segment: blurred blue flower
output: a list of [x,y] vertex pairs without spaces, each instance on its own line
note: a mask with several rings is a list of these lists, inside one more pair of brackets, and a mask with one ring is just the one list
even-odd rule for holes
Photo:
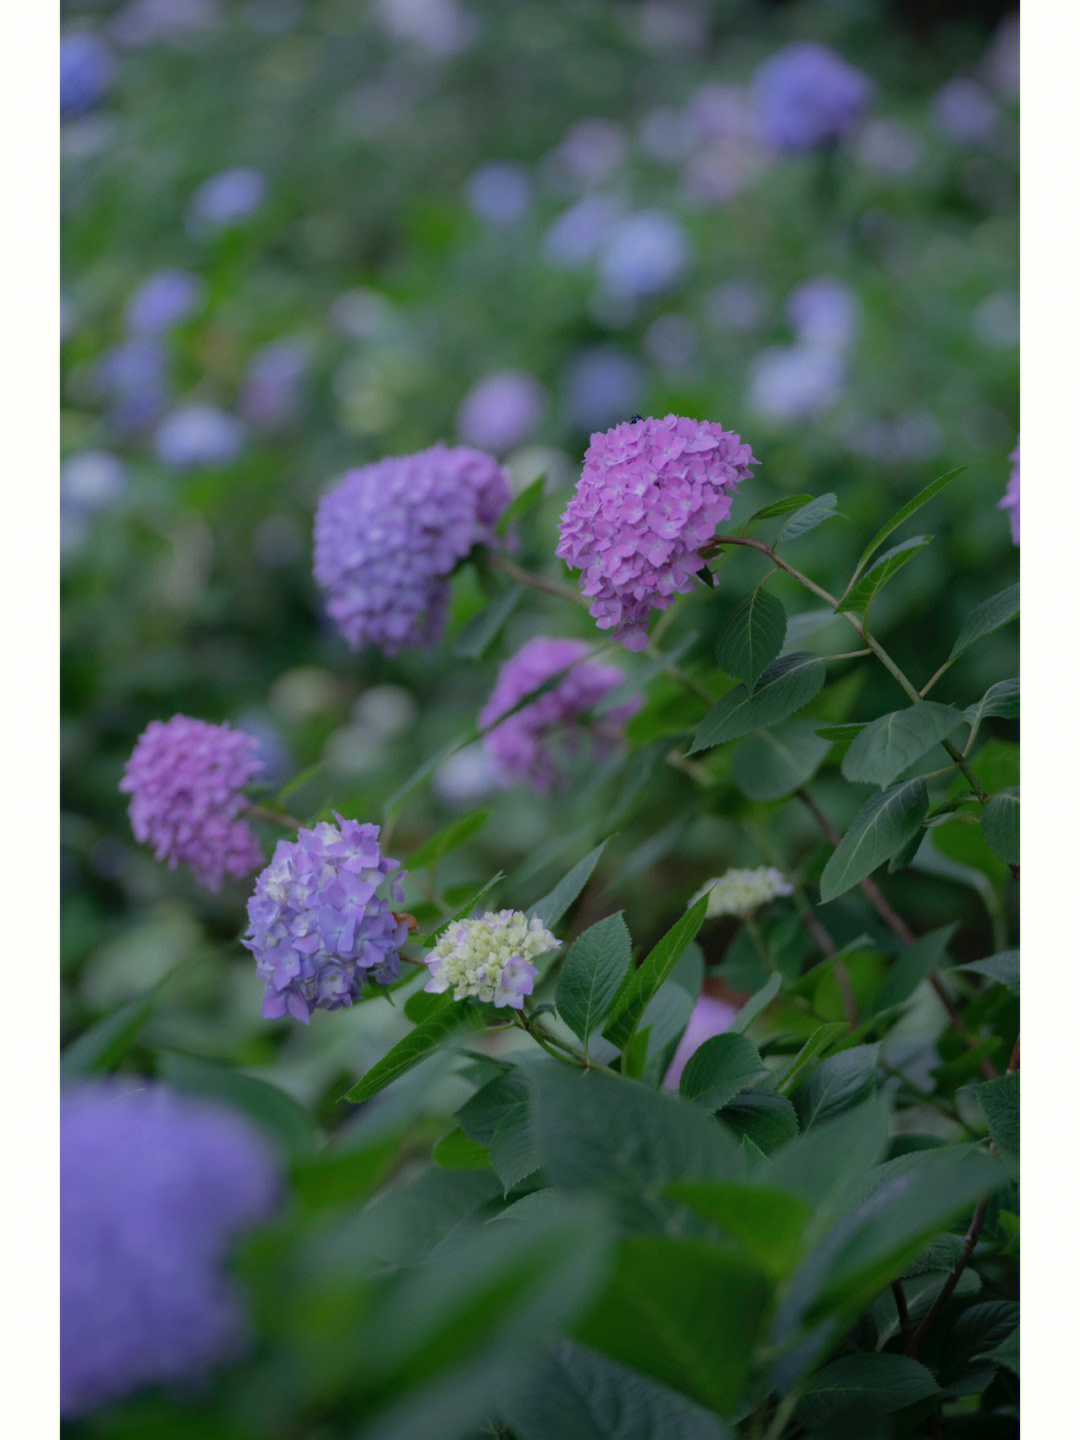
[[525,215],[531,202],[532,187],[528,172],[523,166],[508,162],[497,162],[482,167],[473,173],[466,185],[466,196],[474,214],[492,224],[502,227],[513,225]]
[[228,464],[241,454],[245,441],[245,429],[240,420],[208,404],[192,404],[176,410],[160,425],[155,438],[155,450],[160,463],[178,470],[187,470]]
[[95,386],[108,405],[112,422],[120,434],[126,437],[143,434],[155,424],[164,410],[168,395],[165,355],[157,339],[148,337],[136,337],[108,351],[101,357],[95,372]]
[[517,371],[503,371],[484,377],[469,391],[457,413],[456,426],[459,434],[466,443],[497,454],[502,454],[518,446],[535,431],[543,415],[547,398],[544,388],[532,375]]
[[842,139],[854,129],[871,101],[875,88],[871,79],[828,48],[811,42],[789,45],[760,66],[753,80],[753,98],[767,138],[778,151],[810,150]]
[[219,18],[218,0],[131,0],[114,20],[113,32],[119,43],[127,47],[140,48],[159,42],[177,41],[189,34],[212,28]]
[[60,487],[62,504],[85,514],[94,514],[115,502],[123,493],[127,485],[127,470],[123,461],[108,452],[88,450],[73,453],[65,459],[61,468]]
[[62,35],[60,45],[60,105],[61,117],[66,119],[87,113],[100,105],[114,83],[118,68],[116,59],[111,49],[99,36],[86,32],[75,32]]
[[435,55],[448,55],[457,53],[469,46],[478,31],[478,19],[458,0],[378,0],[377,10],[388,30],[399,39],[412,42]]
[[646,379],[645,369],[638,360],[613,345],[598,345],[582,351],[571,361],[564,374],[563,385],[567,418],[578,428],[590,432],[605,429],[621,420],[629,418],[639,406]]
[[287,428],[298,416],[303,398],[303,389],[310,362],[309,347],[300,340],[284,339],[272,343],[260,350],[251,363],[243,388],[240,401],[241,414],[254,428],[273,433]]
[[627,153],[627,142],[622,128],[614,121],[599,117],[589,117],[578,122],[566,133],[556,152],[557,163],[571,181],[585,186],[606,182],[624,163]]
[[931,105],[932,116],[944,134],[959,145],[985,143],[993,138],[999,119],[998,105],[987,91],[975,81],[966,77],[958,76],[946,83],[936,92]]
[[153,335],[166,330],[184,320],[201,307],[205,293],[205,284],[199,276],[187,271],[167,269],[155,273],[142,283],[129,302],[127,317],[129,330],[136,335]]
[[859,323],[860,306],[858,298],[852,289],[841,280],[830,277],[819,277],[805,283],[790,294],[787,309],[789,318],[800,343],[822,345],[838,351],[844,351],[854,339]]
[[188,229],[194,236],[199,237],[237,225],[256,211],[263,202],[267,192],[266,178],[261,171],[252,167],[240,167],[219,173],[206,181],[195,191],[188,212]]
[[584,197],[564,212],[550,227],[545,238],[543,249],[545,260],[561,268],[575,269],[584,266],[610,237],[624,214],[624,209],[620,202],[605,194],[592,194]]
[[662,211],[645,211],[629,216],[618,224],[600,254],[599,271],[602,282],[609,293],[620,298],[644,299],[664,293],[677,282],[690,260],[690,246],[685,232],[679,223]]
[[793,346],[770,347],[759,354],[751,364],[748,403],[759,416],[778,423],[796,423],[811,420],[833,406],[841,396],[845,383],[844,365],[840,356],[828,347],[798,344]]
[[707,298],[707,313],[712,323],[720,330],[738,332],[752,330],[764,320],[769,308],[769,298],[763,287],[749,280],[733,280],[717,287]]

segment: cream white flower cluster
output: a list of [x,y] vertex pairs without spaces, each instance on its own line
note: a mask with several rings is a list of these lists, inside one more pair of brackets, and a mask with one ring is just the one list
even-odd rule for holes
[[485,914],[481,918],[455,922],[439,939],[426,961],[431,973],[424,989],[430,992],[443,992],[452,988],[455,1001],[471,997],[499,1006],[522,1009],[525,995],[531,993],[538,971],[532,961],[561,944],[537,917],[530,919],[520,911],[504,910]]
[[771,867],[759,867],[754,869],[730,869],[722,876],[709,882],[691,898],[691,906],[703,895],[709,895],[706,919],[728,915],[746,917],[751,915],[761,906],[775,898],[791,895],[794,889],[778,869]]

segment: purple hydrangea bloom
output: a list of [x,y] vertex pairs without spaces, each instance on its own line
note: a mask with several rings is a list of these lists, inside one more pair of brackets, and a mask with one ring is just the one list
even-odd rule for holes
[[161,270],[147,278],[132,297],[128,309],[128,326],[135,334],[152,335],[166,330],[187,318],[197,310],[203,302],[206,287],[200,277],[190,272],[175,270]]
[[192,404],[177,409],[163,421],[155,436],[155,451],[160,462],[171,468],[183,471],[225,465],[235,460],[242,452],[246,437],[244,425],[240,420],[209,404]]
[[1010,475],[1004,496],[998,503],[998,507],[1006,511],[1008,515],[1011,533],[1015,545],[1020,546],[1020,442],[1010,458],[1013,463],[1013,469]]
[[736,1009],[725,1001],[703,992],[696,1001],[688,1023],[674,1055],[664,1080],[664,1087],[678,1090],[682,1073],[689,1059],[705,1041],[728,1030],[736,1016]]
[[717,424],[669,415],[662,420],[652,418],[628,422],[592,436],[579,484],[560,521],[561,538],[556,553],[569,565],[582,571],[581,590],[592,599],[590,611],[601,629],[611,629],[630,651],[647,648],[649,609],[665,610],[676,595],[690,592],[704,563],[701,552],[730,511],[735,487],[749,476],[754,461],[749,445]]
[[194,194],[188,216],[188,230],[197,237],[230,228],[244,221],[262,205],[267,192],[267,182],[262,172],[254,167],[239,167],[215,175],[203,183]]
[[279,1192],[278,1170],[259,1135],[239,1115],[145,1082],[106,1080],[83,1084],[64,1093],[61,1104],[61,1409],[68,1419],[148,1385],[197,1381],[220,1362],[237,1359],[248,1334],[240,1294],[224,1267],[233,1239],[272,1210]]
[[85,31],[62,35],[60,45],[60,115],[65,119],[84,114],[96,108],[104,99],[116,79],[117,63],[112,51],[99,36]]
[[505,371],[487,376],[476,384],[465,397],[457,416],[457,429],[467,443],[495,453],[505,453],[520,444],[534,432],[542,416],[546,403],[546,393],[543,387],[531,374],[515,371]]
[[285,339],[268,344],[254,357],[245,382],[240,403],[243,416],[255,428],[269,432],[276,432],[289,426],[297,417],[302,402],[304,384],[310,362],[308,347],[298,340]]
[[532,187],[528,172],[523,166],[510,162],[496,162],[482,167],[469,178],[466,189],[469,205],[477,217],[497,226],[506,227],[513,225],[525,215],[531,202]]
[[[484,736],[484,744],[503,784],[508,785],[523,781],[540,793],[546,793],[565,779],[565,756],[577,749],[582,737],[579,719],[626,678],[616,667],[588,661],[589,647],[584,641],[537,636],[528,642],[501,667],[494,689],[479,716],[480,727],[486,729],[526,696],[565,669],[565,673],[552,688],[496,725]],[[636,698],[612,711],[589,730],[596,751],[601,753],[619,738],[622,723],[636,711],[641,701]]]
[[247,822],[238,818],[248,803],[242,789],[262,767],[258,740],[225,724],[217,725],[175,714],[168,722],[153,721],[139,738],[118,789],[132,796],[129,812],[136,839],[153,845],[156,858],[174,868],[181,862],[187,863],[198,880],[213,891],[219,890],[225,877],[242,878],[263,863],[263,854]]
[[676,283],[689,261],[690,249],[686,233],[678,222],[662,211],[644,211],[632,215],[617,224],[599,259],[599,272],[602,283],[610,294],[619,298],[644,299],[664,293]]
[[809,150],[839,141],[852,131],[867,108],[875,90],[872,80],[828,48],[812,42],[791,44],[760,66],[753,81],[753,97],[766,136],[776,149],[783,151]]
[[449,599],[449,574],[474,546],[492,541],[494,524],[510,501],[507,477],[493,458],[473,449],[441,445],[405,457],[390,457],[353,471],[321,498],[315,518],[314,575],[327,597],[327,610],[355,651],[375,643],[389,656],[407,647],[435,644],[443,632]]
[[95,369],[95,385],[99,394],[108,404],[112,423],[123,436],[129,437],[143,434],[158,421],[165,406],[168,390],[165,355],[156,337],[136,337],[105,352]]
[[351,1005],[368,982],[391,983],[399,973],[398,949],[408,937],[407,923],[396,916],[390,902],[402,903],[401,877],[389,878],[401,863],[381,855],[378,826],[335,817],[338,823],[321,822],[313,829],[300,828],[297,842],[279,841],[270,865],[262,872],[248,905],[249,925],[241,943],[255,955],[259,977],[267,984],[262,1009],[263,1018],[282,1018],[286,1013],[307,1024],[313,1008],[331,1010]]

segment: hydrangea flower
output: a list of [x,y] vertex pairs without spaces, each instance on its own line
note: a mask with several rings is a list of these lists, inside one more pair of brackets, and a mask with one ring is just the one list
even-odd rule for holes
[[529,373],[514,371],[504,371],[487,376],[478,382],[465,397],[456,417],[457,429],[466,442],[496,453],[505,453],[520,444],[534,432],[544,412],[547,397],[543,386]]
[[510,502],[506,474],[492,457],[469,448],[438,445],[414,455],[388,458],[350,472],[320,500],[315,520],[314,574],[327,598],[327,611],[355,651],[374,643],[390,656],[409,646],[435,644],[444,629],[449,598],[449,574],[476,544],[491,543],[495,521]]
[[127,764],[119,789],[132,796],[129,812],[136,839],[153,845],[156,858],[174,868],[181,862],[187,863],[199,881],[217,892],[226,876],[241,878],[262,864],[263,854],[247,822],[238,818],[248,803],[242,791],[262,767],[257,739],[225,724],[217,725],[176,714],[168,722],[154,721],[143,731]]
[[245,220],[261,206],[267,194],[267,182],[263,172],[253,167],[240,167],[219,173],[205,181],[195,192],[190,205],[187,222],[189,233],[198,238],[236,226]]
[[1004,496],[998,503],[998,507],[1006,511],[1008,515],[1011,533],[1014,544],[1020,546],[1020,442],[1010,458],[1013,463],[1013,469],[1009,478]]
[[773,899],[792,895],[793,887],[776,867],[758,867],[754,869],[730,869],[722,876],[707,883],[690,900],[691,905],[704,895],[710,896],[705,918],[715,918],[728,915],[743,917],[750,916],[760,907]]
[[166,330],[190,317],[203,303],[206,286],[199,276],[183,270],[166,269],[149,276],[136,291],[129,302],[127,317],[129,329],[135,334],[154,335]]
[[[583,641],[538,636],[529,641],[501,667],[494,689],[479,716],[480,728],[488,727],[544,682],[566,670],[555,686],[496,725],[484,736],[484,744],[504,785],[522,781],[545,794],[565,778],[565,754],[576,750],[583,736],[578,720],[626,678],[618,668],[586,660],[590,647]],[[623,723],[641,703],[636,698],[605,715],[603,723],[592,727],[590,737],[600,753],[618,737]]]
[[241,421],[209,404],[192,404],[178,409],[165,419],[157,431],[155,442],[156,455],[163,465],[183,471],[229,464],[241,454],[245,441],[245,427]]
[[244,1348],[246,1329],[240,1294],[223,1266],[236,1235],[271,1211],[279,1194],[278,1170],[262,1140],[247,1121],[212,1104],[143,1082],[100,1080],[63,1092],[60,1117],[61,1189],[61,1407],[65,1419],[80,1415],[147,1385],[198,1380],[220,1362],[236,1359]]
[[685,231],[672,217],[661,211],[645,211],[634,214],[617,224],[599,259],[599,272],[602,283],[611,294],[620,297],[643,299],[664,293],[676,283],[689,261],[690,247]]
[[724,1000],[703,992],[696,1001],[686,1028],[681,1038],[663,1082],[666,1088],[677,1090],[687,1062],[697,1049],[707,1040],[728,1030],[737,1013],[736,1009]]
[[255,957],[259,976],[267,985],[262,1007],[263,1018],[280,1018],[287,1014],[306,1024],[313,1008],[331,1010],[352,1005],[368,982],[390,983],[399,975],[399,948],[408,936],[407,922],[395,915],[390,902],[402,903],[401,876],[389,878],[401,863],[383,856],[379,844],[380,827],[334,816],[338,824],[323,822],[310,829],[301,828],[296,842],[280,841],[248,904],[249,926],[241,942]]
[[600,628],[612,630],[629,650],[646,649],[649,609],[666,610],[676,595],[690,592],[704,563],[701,552],[731,509],[734,488],[749,475],[754,460],[749,446],[719,425],[670,415],[661,420],[651,418],[624,423],[592,437],[577,490],[560,520],[561,537],[556,553],[571,566],[582,570],[581,590],[593,600],[590,609]]
[[560,943],[538,918],[529,919],[520,911],[503,910],[484,914],[481,918],[456,922],[442,935],[426,959],[431,975],[424,987],[426,991],[440,993],[452,988],[455,1001],[473,997],[497,1007],[523,1008],[524,996],[530,994],[538,972],[533,960],[558,947]]
[[95,34],[81,31],[63,34],[60,43],[60,116],[65,119],[85,114],[99,106],[115,82],[118,67],[114,54],[105,41]]
[[827,47],[810,42],[789,45],[760,66],[753,81],[753,98],[766,135],[775,148],[782,151],[808,150],[836,142],[853,130],[869,104],[875,88],[871,79]]

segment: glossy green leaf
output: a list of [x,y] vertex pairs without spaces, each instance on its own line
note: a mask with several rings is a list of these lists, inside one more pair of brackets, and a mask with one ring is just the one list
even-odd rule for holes
[[861,806],[824,869],[820,883],[821,901],[827,902],[846,892],[904,846],[919,829],[929,806],[926,782],[922,777],[895,785],[872,796]]
[[738,1137],[747,1137],[762,1153],[769,1154],[797,1136],[799,1132],[798,1116],[790,1100],[774,1091],[762,1088],[752,1088],[739,1093],[718,1112],[718,1119]]
[[754,1021],[779,993],[782,985],[782,977],[778,972],[774,972],[767,981],[740,1009],[728,1030],[739,1033],[744,1033]]
[[977,1098],[986,1118],[991,1137],[1000,1149],[1015,1154],[1019,1154],[1019,1123],[1020,1115],[1019,1074],[1014,1073],[1004,1075],[990,1081],[970,1087]]
[[538,918],[550,930],[562,920],[589,880],[606,845],[606,839],[572,868],[554,888],[526,912],[529,918]]
[[490,1156],[491,1164],[507,1193],[525,1178],[541,1168],[542,1158],[533,1136],[528,1103],[522,1102],[508,1110],[495,1127],[490,1143]]
[[933,536],[921,535],[910,539],[885,552],[857,581],[838,605],[838,612],[864,615],[879,592],[897,572],[913,559],[919,551],[931,542]]
[[978,725],[984,718],[1018,718],[1020,711],[1020,683],[1018,677],[996,683],[989,688],[979,702],[964,709],[964,719],[973,725]]
[[1018,789],[1009,789],[992,796],[981,817],[982,831],[992,852],[1008,864],[1017,865],[1020,858],[1020,802]]
[[432,1151],[432,1159],[435,1164],[444,1168],[455,1169],[485,1169],[490,1167],[490,1157],[488,1148],[475,1142],[459,1128],[455,1128],[435,1145]]
[[496,532],[499,536],[505,535],[510,526],[518,519],[535,508],[543,497],[547,480],[546,474],[542,474],[530,482],[511,502],[498,521]]
[[723,670],[752,690],[763,671],[779,654],[783,647],[787,624],[787,616],[783,604],[768,592],[762,582],[728,612],[720,628],[717,643],[717,660]]
[[841,772],[850,782],[875,784],[883,788],[893,783],[900,774],[963,724],[963,715],[951,706],[924,701],[906,708],[883,715],[868,724],[854,740],[841,762]]
[[826,493],[812,500],[794,512],[781,529],[775,541],[776,546],[799,537],[837,514],[837,496],[832,493]]
[[739,1241],[747,1257],[778,1278],[786,1273],[799,1255],[803,1233],[813,1211],[804,1201],[784,1191],[750,1183],[735,1184],[722,1181],[676,1182],[668,1187],[667,1194],[692,1208],[698,1215],[721,1226]]
[[892,963],[888,974],[874,1001],[874,1011],[883,1011],[906,1001],[929,974],[941,968],[948,968],[947,947],[957,927],[955,922],[927,933],[905,948]]
[[708,895],[701,897],[665,934],[649,953],[639,968],[630,973],[611,1007],[611,1018],[603,1031],[604,1037],[622,1050],[633,1034],[646,1007],[695,938],[703,923],[708,905]]
[[527,1100],[528,1088],[525,1078],[517,1066],[487,1083],[458,1110],[456,1117],[463,1131],[478,1144],[490,1146],[493,1135],[500,1124],[508,1115]]
[[584,1041],[606,1018],[612,1002],[626,978],[631,965],[631,938],[621,912],[599,921],[574,940],[564,960],[558,978],[555,1001],[558,1012],[577,1036]]
[[861,1101],[874,1091],[876,1084],[876,1068],[879,1050],[878,1044],[852,1046],[829,1057],[804,1073],[790,1094],[804,1131],[821,1124]]
[[845,1427],[899,1411],[917,1403],[936,1397],[941,1391],[932,1373],[921,1363],[904,1355],[870,1352],[842,1356],[811,1375],[803,1388],[796,1414],[798,1423],[820,1429],[832,1428],[839,1435]]
[[815,498],[809,494],[797,494],[782,499],[765,506],[754,513],[744,525],[742,533],[745,534],[751,526],[760,521],[787,515],[802,508]]
[[690,1056],[681,1075],[679,1089],[681,1095],[715,1111],[723,1106],[737,1094],[766,1073],[766,1068],[755,1046],[741,1034],[727,1032],[707,1038]]
[[451,1032],[466,1021],[465,1006],[448,995],[442,997],[444,1003],[400,1041],[385,1055],[342,1097],[352,1103],[360,1103],[372,1097],[430,1055]]
[[878,548],[884,540],[963,471],[964,467],[960,467],[940,477],[921,490],[898,511],[891,518],[874,536],[861,554],[854,571],[848,589],[855,583]]
[[1019,993],[1019,950],[1003,951],[987,958],[954,967],[959,970],[974,972],[1005,985],[1015,993]]
[[703,720],[688,753],[693,754],[784,719],[813,700],[824,684],[826,669],[823,658],[807,653],[797,653],[781,657],[770,664],[762,674],[753,693],[741,684],[725,695]]
[[766,801],[789,795],[809,781],[817,771],[831,747],[829,740],[820,738],[812,721],[796,718],[772,730],[761,730],[749,736],[730,756],[730,777],[737,787],[748,799]]
[[974,610],[962,627],[949,656],[950,661],[954,660],[974,643],[1008,623],[1020,612],[1019,584],[1014,584],[991,597]]
[[792,1087],[800,1074],[812,1064],[833,1042],[849,1030],[845,1021],[826,1023],[818,1026],[787,1066],[775,1078],[775,1088],[783,1094]]

